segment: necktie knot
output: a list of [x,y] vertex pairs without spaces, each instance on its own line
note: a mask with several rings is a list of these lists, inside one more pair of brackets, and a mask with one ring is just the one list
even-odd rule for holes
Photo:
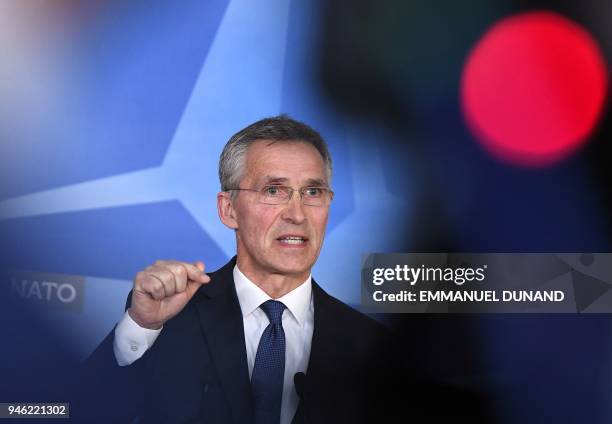
[[286,307],[282,302],[272,300],[268,300],[260,305],[261,308],[267,316],[271,324],[276,325],[282,325],[282,316],[284,311]]

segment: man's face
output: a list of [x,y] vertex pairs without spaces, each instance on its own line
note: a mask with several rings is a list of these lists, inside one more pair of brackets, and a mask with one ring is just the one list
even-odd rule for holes
[[[253,278],[264,278],[271,274],[277,274],[306,279],[319,254],[322,245],[330,206],[310,206],[302,204],[299,192],[295,192],[287,204],[275,205],[257,203],[257,193],[250,191],[239,191],[233,202],[233,208],[237,231],[238,264],[242,271]],[[304,143],[270,142],[263,139],[252,143],[247,153],[246,166],[240,187],[258,190],[267,185],[282,185],[297,189],[315,186],[328,186],[325,164],[320,154],[314,146]],[[295,236],[302,238],[303,242],[295,241]],[[287,237],[293,237],[294,241],[288,241]]]

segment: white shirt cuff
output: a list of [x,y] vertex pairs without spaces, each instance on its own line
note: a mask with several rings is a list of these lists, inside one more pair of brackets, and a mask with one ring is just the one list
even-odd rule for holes
[[157,330],[153,330],[141,327],[132,319],[127,311],[126,311],[123,317],[116,327],[114,336],[113,349],[116,360],[119,366],[123,366],[130,365],[141,357],[153,344],[159,335],[163,327]]

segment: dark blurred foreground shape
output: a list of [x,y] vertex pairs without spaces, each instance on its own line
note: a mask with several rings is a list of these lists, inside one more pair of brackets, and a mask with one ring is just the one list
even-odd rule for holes
[[[460,81],[465,60],[475,43],[496,21],[521,12],[545,10],[557,13],[585,27],[598,43],[608,64],[612,62],[612,32],[609,24],[612,8],[610,2],[534,1],[399,1],[336,0],[321,2],[323,24],[320,35],[318,72],[322,88],[339,109],[356,119],[384,125],[396,135],[370,148],[387,150],[389,169],[404,170],[410,189],[397,180],[388,181],[388,190],[398,196],[411,197],[417,213],[405,236],[405,252],[607,252],[611,251],[612,173],[608,163],[612,152],[609,102],[585,147],[553,166],[523,168],[502,163],[482,149],[465,122],[460,103]],[[608,423],[610,416],[611,316],[557,315],[474,316],[456,315],[397,315],[386,318],[398,332],[407,366],[415,369],[435,395],[421,399],[431,413],[443,420],[506,423]]]

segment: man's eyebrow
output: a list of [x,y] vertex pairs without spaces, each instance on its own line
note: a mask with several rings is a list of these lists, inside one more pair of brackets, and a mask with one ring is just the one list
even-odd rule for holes
[[306,181],[306,186],[315,187],[326,187],[328,186],[327,182],[323,179],[317,178],[311,178]]
[[[266,185],[269,184],[288,184],[290,180],[285,177],[278,177],[269,175],[262,178],[262,183]],[[325,179],[319,178],[310,178],[305,181],[304,186],[313,187],[327,187],[328,185]]]
[[277,184],[288,183],[289,179],[284,177],[266,176],[261,181],[265,184]]

